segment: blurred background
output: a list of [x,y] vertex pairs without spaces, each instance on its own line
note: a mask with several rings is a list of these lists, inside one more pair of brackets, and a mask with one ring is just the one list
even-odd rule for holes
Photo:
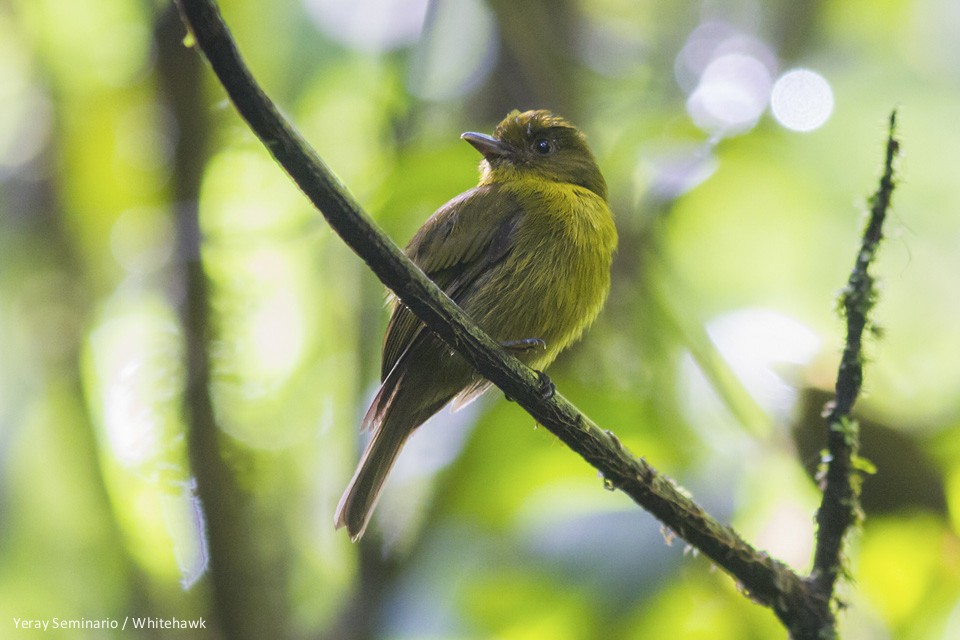
[[[333,528],[333,513],[363,445],[359,421],[376,387],[385,311],[383,287],[330,230],[241,122],[165,0],[4,0],[0,4],[0,622],[3,637],[25,637],[11,619],[123,620],[127,617],[205,619],[207,631],[153,630],[146,637],[399,639],[784,638],[776,617],[739,594],[736,584],[620,494],[605,491],[595,472],[498,391],[458,413],[438,415],[406,446],[365,538],[357,545]],[[402,246],[435,208],[476,183],[477,153],[457,138],[465,130],[490,131],[509,109],[551,108],[584,129],[607,179],[620,235],[610,300],[595,326],[549,370],[561,393],[752,542],[802,572],[809,571],[818,491],[814,478],[826,433],[820,413],[830,396],[845,328],[834,310],[857,250],[867,198],[877,186],[890,111],[900,109],[901,177],[875,272],[881,278],[862,401],[863,454],[877,469],[864,485],[865,522],[848,547],[849,580],[841,588],[845,640],[960,638],[960,187],[960,4],[952,0],[675,1],[581,0],[222,0],[221,9],[256,77],[378,223]],[[109,638],[132,633],[129,629],[61,632],[64,637]]]

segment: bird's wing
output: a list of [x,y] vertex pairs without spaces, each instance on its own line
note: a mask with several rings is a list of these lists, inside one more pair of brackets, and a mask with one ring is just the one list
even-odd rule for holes
[[[406,247],[405,252],[446,294],[459,304],[477,277],[501,261],[508,252],[522,210],[512,195],[503,192],[498,184],[475,187],[447,203],[431,216]],[[385,379],[423,328],[421,321],[403,304],[397,303],[384,338],[381,379]]]

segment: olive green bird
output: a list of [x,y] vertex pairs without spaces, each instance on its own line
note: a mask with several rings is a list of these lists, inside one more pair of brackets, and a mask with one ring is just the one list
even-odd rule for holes
[[[562,118],[542,110],[510,113],[496,128],[493,136],[470,132],[460,136],[482,153],[480,184],[446,203],[425,222],[404,252],[491,337],[533,369],[543,370],[594,321],[605,301],[610,288],[610,268],[618,237],[607,200],[607,185],[582,133]],[[414,430],[451,401],[458,409],[486,391],[492,384],[478,375],[464,358],[447,346],[405,306],[395,299],[382,350],[381,386],[363,420],[363,428],[375,431],[337,508],[336,528],[346,527],[353,541],[362,536],[388,474],[405,442]]]

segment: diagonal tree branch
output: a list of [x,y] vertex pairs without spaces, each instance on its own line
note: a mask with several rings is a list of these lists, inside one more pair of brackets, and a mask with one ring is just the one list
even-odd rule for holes
[[186,24],[241,116],[341,238],[363,259],[380,280],[429,327],[470,362],[482,376],[493,382],[544,426],[601,473],[606,487],[619,489],[735,578],[753,600],[774,610],[794,639],[821,638],[821,629],[833,630],[834,618],[825,598],[785,565],[746,543],[735,531],[711,518],[670,479],[625,449],[613,433],[601,429],[559,394],[544,399],[537,374],[510,356],[424,275],[366,214],[296,131],[284,120],[250,74],[213,0],[177,0]]
[[841,311],[846,318],[847,335],[836,382],[836,398],[829,407],[827,423],[829,429],[827,463],[822,502],[817,514],[818,531],[812,576],[815,589],[823,599],[830,601],[837,580],[843,569],[842,548],[845,535],[860,518],[859,495],[861,476],[856,466],[859,443],[859,426],[849,415],[860,391],[863,377],[862,335],[869,322],[868,315],[876,301],[877,295],[869,268],[875,258],[882,235],[882,226],[889,208],[894,187],[894,161],[899,151],[899,143],[895,136],[897,111],[890,114],[884,169],[878,188],[870,200],[870,213],[853,270],[839,300]]

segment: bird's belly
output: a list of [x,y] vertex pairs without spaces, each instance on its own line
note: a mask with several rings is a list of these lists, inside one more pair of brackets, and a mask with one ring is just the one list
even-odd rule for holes
[[575,246],[559,244],[527,252],[514,252],[499,267],[488,274],[488,282],[476,288],[485,294],[473,300],[465,309],[491,337],[501,342],[536,339],[546,342],[546,349],[533,350],[520,354],[521,359],[537,369],[548,365],[564,347],[578,338],[599,312],[609,289],[609,257],[594,249],[585,249]]

